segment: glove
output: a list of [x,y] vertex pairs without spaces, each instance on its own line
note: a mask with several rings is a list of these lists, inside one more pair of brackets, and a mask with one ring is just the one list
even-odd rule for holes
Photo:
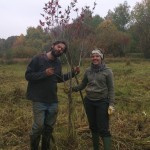
[[108,109],[108,114],[111,115],[113,114],[115,110],[114,106],[109,106]]
[[72,92],[78,92],[78,88],[76,87],[72,87]]

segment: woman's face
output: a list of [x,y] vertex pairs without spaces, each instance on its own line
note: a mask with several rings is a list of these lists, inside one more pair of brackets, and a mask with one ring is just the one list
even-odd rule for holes
[[95,53],[96,54],[92,54],[91,57],[92,62],[94,65],[98,65],[101,64],[102,59],[101,59],[100,55]]

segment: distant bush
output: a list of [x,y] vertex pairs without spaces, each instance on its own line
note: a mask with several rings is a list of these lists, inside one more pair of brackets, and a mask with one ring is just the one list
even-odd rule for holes
[[136,58],[144,58],[144,53],[130,53],[126,54],[127,57]]

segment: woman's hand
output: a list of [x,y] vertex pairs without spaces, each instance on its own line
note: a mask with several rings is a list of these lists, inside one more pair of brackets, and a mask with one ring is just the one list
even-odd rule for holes
[[114,106],[111,106],[111,104],[108,108],[108,114],[111,115],[115,112],[115,110]]

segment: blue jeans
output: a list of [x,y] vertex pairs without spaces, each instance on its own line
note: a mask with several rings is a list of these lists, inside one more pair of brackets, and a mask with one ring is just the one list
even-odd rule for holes
[[57,118],[58,110],[58,103],[54,103],[50,104],[38,102],[33,102],[32,105],[33,113],[34,121],[31,132],[31,135],[41,135],[45,127],[46,128],[51,128],[51,130],[52,130],[55,124]]

